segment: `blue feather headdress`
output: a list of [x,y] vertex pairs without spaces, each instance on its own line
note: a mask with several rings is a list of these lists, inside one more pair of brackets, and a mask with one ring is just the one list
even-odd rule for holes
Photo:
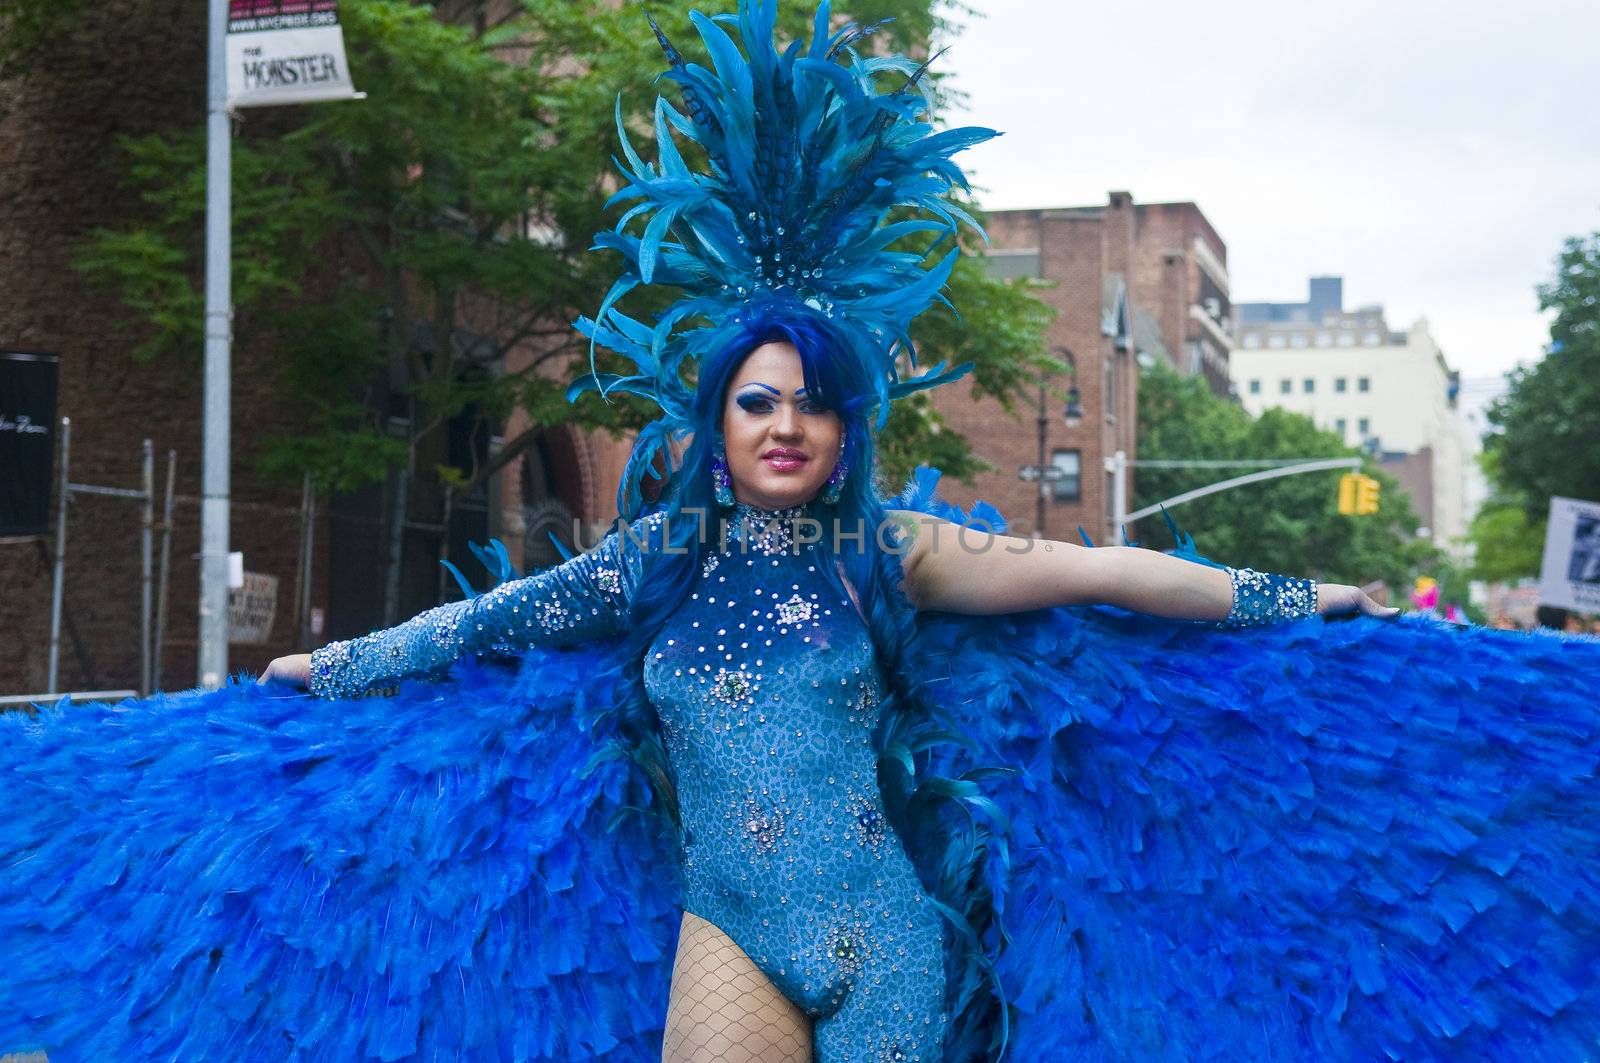
[[[956,262],[958,228],[977,223],[948,197],[952,190],[969,188],[953,154],[998,135],[981,127],[935,131],[921,82],[928,68],[903,57],[860,56],[854,46],[876,27],[849,25],[833,33],[827,0],[817,9],[812,39],[776,49],[776,0],[741,0],[738,16],[690,16],[708,51],[713,69],[687,62],[651,19],[670,66],[663,76],[679,86],[683,107],[658,97],[654,121],[657,162],[645,162],[630,142],[618,103],[617,121],[625,159],[616,161],[627,182],[611,202],[632,204],[612,229],[597,235],[596,247],[619,251],[627,265],[593,318],[580,318],[576,328],[591,340],[591,371],[570,385],[569,400],[588,390],[639,395],[656,402],[663,414],[640,433],[624,472],[618,506],[629,517],[641,508],[640,484],[660,455],[671,465],[669,443],[693,432],[692,366],[720,349],[758,309],[816,314],[875,385],[880,427],[893,398],[957,378],[970,366],[916,372],[910,322],[937,300]],[[648,324],[620,312],[618,301],[636,289],[652,285],[674,290],[677,297]],[[611,349],[634,364],[632,373],[603,373],[595,366],[595,348]],[[710,164],[707,173],[690,168],[676,138],[697,145]],[[895,249],[908,236],[933,243],[927,253]]]

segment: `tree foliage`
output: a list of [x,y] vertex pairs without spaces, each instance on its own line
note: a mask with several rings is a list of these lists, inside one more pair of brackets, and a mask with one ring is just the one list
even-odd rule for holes
[[1496,484],[1519,501],[1531,522],[1544,519],[1552,494],[1600,501],[1600,453],[1593,444],[1600,435],[1600,235],[1600,231],[1583,238],[1569,238],[1558,258],[1555,280],[1539,289],[1541,309],[1554,312],[1548,354],[1534,366],[1518,368],[1509,374],[1510,388],[1490,409],[1488,417],[1495,430],[1486,440],[1486,449],[1494,455]]
[[[1236,488],[1184,504],[1171,512],[1180,527],[1195,537],[1202,553],[1219,562],[1360,585],[1378,579],[1401,588],[1438,565],[1440,557],[1432,545],[1414,535],[1419,522],[1409,500],[1392,478],[1373,466],[1362,470],[1380,481],[1380,512],[1370,516],[1347,516],[1337,513],[1337,472],[1303,474]],[[1335,434],[1318,429],[1309,417],[1272,408],[1253,419],[1241,406],[1215,397],[1203,381],[1159,367],[1142,375],[1139,389],[1140,459],[1194,460],[1311,459],[1358,455]],[[1147,469],[1136,466],[1133,508],[1140,508],[1182,492],[1245,473],[1251,469]],[[1144,545],[1165,548],[1173,543],[1159,517],[1142,520],[1133,535]]]
[[[240,336],[268,336],[279,355],[283,387],[304,416],[295,435],[266,440],[264,468],[289,478],[308,470],[326,487],[350,489],[423,452],[442,458],[437,439],[448,420],[465,416],[498,425],[520,407],[533,428],[508,442],[492,465],[437,470],[463,486],[481,481],[550,426],[563,423],[621,431],[640,426],[652,413],[632,400],[565,402],[564,387],[589,350],[569,328],[577,314],[594,311],[618,264],[588,249],[591,236],[606,223],[617,98],[630,122],[646,129],[661,61],[640,3],[530,3],[511,9],[485,2],[446,3],[437,10],[397,0],[348,0],[340,6],[354,80],[366,99],[250,114],[234,144],[234,299]],[[192,130],[128,140],[129,179],[147,204],[147,215],[98,234],[79,259],[84,269],[111,284],[146,329],[137,357],[198,356],[201,349],[200,244],[204,205],[204,132]],[[975,360],[981,384],[1004,399],[1037,375],[1045,317],[1041,305],[965,261],[952,279],[952,297],[965,316],[932,314],[916,330],[926,362]],[[890,474],[930,457],[962,476],[981,467],[925,403],[897,413],[882,442]],[[892,19],[873,39],[914,53],[948,29],[929,0],[860,0],[849,13],[864,22]],[[698,44],[683,10],[656,15],[691,60]],[[806,5],[784,5],[783,32],[810,31]],[[396,414],[411,427],[405,439],[390,436]]]
[[1600,500],[1600,456],[1593,443],[1600,435],[1600,232],[1567,239],[1557,259],[1554,279],[1539,288],[1541,310],[1553,311],[1548,352],[1537,364],[1511,371],[1508,391],[1491,406],[1482,464],[1491,485],[1492,495],[1474,519],[1470,534],[1475,550],[1474,575],[1479,579],[1512,581],[1538,575],[1551,496]]

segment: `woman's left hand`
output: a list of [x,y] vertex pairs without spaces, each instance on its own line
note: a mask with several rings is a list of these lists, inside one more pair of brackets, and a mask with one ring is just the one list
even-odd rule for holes
[[1358,587],[1334,584],[1317,584],[1317,613],[1324,616],[1357,613],[1380,618],[1389,618],[1398,615],[1400,611],[1396,608],[1380,605]]

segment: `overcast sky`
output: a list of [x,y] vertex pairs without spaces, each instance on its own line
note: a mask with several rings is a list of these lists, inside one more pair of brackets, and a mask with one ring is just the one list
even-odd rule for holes
[[1547,336],[1533,286],[1548,278],[1563,237],[1600,230],[1600,0],[1346,0],[1342,3],[1245,0],[969,0],[982,14],[969,18],[942,64],[969,102],[951,121],[992,126],[1007,134],[964,155],[987,208],[1102,204],[1109,190],[1130,190],[1136,202],[1194,200],[1226,241],[1234,301],[1303,301],[1309,275],[1344,276],[1347,307],[1382,302],[1395,329],[1425,315],[1450,364],[1470,376],[1493,374],[1538,357]]

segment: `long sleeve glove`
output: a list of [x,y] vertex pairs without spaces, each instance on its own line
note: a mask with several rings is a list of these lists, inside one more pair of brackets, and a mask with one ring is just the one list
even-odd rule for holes
[[392,628],[347,641],[330,643],[312,653],[308,688],[319,697],[348,697],[410,677],[436,675],[467,654],[511,656],[531,647],[575,644],[620,633],[626,626],[629,603],[641,569],[641,547],[651,529],[639,526],[609,534],[598,547],[561,565],[497,587],[471,599],[438,606]]

